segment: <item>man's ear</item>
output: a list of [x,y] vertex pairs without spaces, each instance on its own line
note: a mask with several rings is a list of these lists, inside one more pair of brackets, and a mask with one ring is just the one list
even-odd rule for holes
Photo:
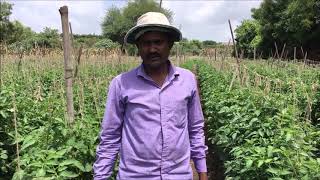
[[170,51],[173,46],[174,42],[173,41],[169,41],[169,45]]
[[140,56],[139,46],[137,41],[136,40],[135,45],[138,51],[137,52],[138,55]]

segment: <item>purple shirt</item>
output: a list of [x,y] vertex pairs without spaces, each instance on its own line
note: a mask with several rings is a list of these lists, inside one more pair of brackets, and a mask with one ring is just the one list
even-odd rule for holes
[[94,164],[94,180],[107,179],[111,176],[114,164],[117,158],[117,155],[120,151],[120,157],[119,170],[117,175],[117,179],[122,180],[133,180],[137,179],[154,180],[166,179],[175,180],[192,180],[192,170],[190,164],[190,158],[194,161],[197,172],[207,172],[206,161],[206,153],[207,147],[204,143],[204,120],[198,93],[196,80],[194,75],[188,70],[170,65],[168,74],[161,88],[144,72],[143,64],[128,72],[119,75],[112,80],[109,89],[107,102],[100,137],[100,143],[97,148],[97,158]]

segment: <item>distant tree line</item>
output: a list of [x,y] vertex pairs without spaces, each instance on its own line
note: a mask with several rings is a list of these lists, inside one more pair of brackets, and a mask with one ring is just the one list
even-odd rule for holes
[[[288,54],[288,57],[293,58],[294,47],[296,47],[297,58],[303,58],[307,51],[308,58],[316,60],[320,60],[320,0],[265,0],[261,4],[259,8],[252,9],[252,20],[244,20],[240,26],[235,31],[238,50],[243,52],[245,57],[253,57],[254,49],[258,52],[261,52],[264,57],[277,56],[282,53],[282,50],[285,45],[284,54]],[[276,45],[278,50],[278,55],[276,52]]]
[[[163,12],[171,22],[173,13],[169,9],[160,8],[158,3],[153,0],[136,0],[134,1],[129,1],[126,7],[121,8],[113,7],[108,10],[101,25],[102,31],[102,35],[90,34],[73,34],[73,47],[77,48],[81,45],[85,48],[97,48],[104,49],[123,48],[130,55],[137,55],[137,48],[133,45],[128,45],[124,46],[123,40],[126,33],[130,28],[134,26],[138,17],[149,11]],[[62,36],[57,29],[46,27],[39,33],[32,31],[31,28],[25,26],[18,21],[10,21],[9,18],[12,13],[13,4],[1,1],[0,4],[1,8],[0,15],[0,44],[6,44],[8,48],[20,51],[27,51],[36,48],[47,48],[62,49]],[[177,53],[196,55],[200,55],[203,50],[207,48],[215,48],[218,44],[217,42],[210,40],[203,41],[195,40],[189,40],[183,37],[183,40],[176,44],[172,52],[173,55]]]

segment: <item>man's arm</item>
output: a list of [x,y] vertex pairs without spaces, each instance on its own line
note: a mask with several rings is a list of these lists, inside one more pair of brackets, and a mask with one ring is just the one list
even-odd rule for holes
[[193,161],[196,169],[199,174],[200,179],[207,179],[207,175],[206,156],[207,146],[205,145],[204,134],[204,119],[202,111],[201,106],[198,89],[197,88],[197,84],[195,78],[193,80],[194,84],[193,85],[193,93],[188,105],[189,134],[191,149],[191,158]]
[[94,174],[94,180],[104,180],[109,178],[112,174],[114,165],[120,148],[122,127],[123,119],[124,107],[121,101],[120,96],[120,86],[116,78],[112,80],[109,89],[104,117],[102,122],[102,126],[100,136],[100,142],[97,148],[96,156],[96,160],[93,166]]

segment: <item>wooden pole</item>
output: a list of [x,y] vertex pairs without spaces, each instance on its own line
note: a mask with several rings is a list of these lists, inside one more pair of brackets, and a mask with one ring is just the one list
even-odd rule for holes
[[279,58],[279,54],[277,44],[278,43],[274,42],[275,48],[275,52],[276,50],[275,55],[277,58],[278,60]]
[[63,42],[64,58],[65,78],[66,94],[67,104],[67,108],[68,120],[69,124],[73,124],[74,120],[74,116],[73,95],[72,87],[73,81],[73,68],[71,58],[71,46],[69,30],[68,11],[68,7],[66,6],[62,6],[64,7],[60,7],[59,11],[61,16],[62,27],[63,35]]
[[75,55],[74,48],[74,40],[73,33],[72,29],[71,22],[69,22],[70,32],[71,46],[72,51],[72,55]]
[[304,57],[305,56],[304,51],[302,47],[302,45],[300,48],[302,53],[302,57]]
[[214,51],[215,61],[217,60],[217,49],[215,47]]
[[2,88],[2,59],[4,59],[5,55],[4,45],[2,43],[0,46],[1,47],[0,52],[1,50],[0,57],[0,91]]
[[77,58],[77,62],[76,66],[75,73],[74,77],[77,77],[79,70],[80,66],[80,62],[81,58],[83,45],[81,43],[81,46],[80,46]]
[[296,60],[296,47],[294,47],[294,63]]
[[160,10],[162,7],[162,0],[160,0]]
[[17,159],[17,168],[18,172],[19,172],[21,168],[20,167],[20,153],[18,139],[18,132],[17,128],[18,130],[17,119],[17,111],[15,90],[14,89],[13,96],[13,116],[15,117],[13,117],[15,132],[16,147]]
[[235,42],[232,28],[230,20],[228,20],[231,34],[233,42],[234,49],[236,58],[237,60],[237,64],[239,62],[237,49],[236,46]]
[[304,68],[306,66],[307,60],[307,54],[309,53],[305,52],[304,61]]
[[285,43],[282,49],[281,56],[280,54],[280,59],[284,58],[283,57],[286,45],[286,43]]
[[240,78],[241,80],[240,73],[240,62],[238,56],[238,54],[235,42],[232,28],[231,24],[230,19],[228,20],[231,34],[234,48],[236,59],[237,64],[238,68],[238,78]]

